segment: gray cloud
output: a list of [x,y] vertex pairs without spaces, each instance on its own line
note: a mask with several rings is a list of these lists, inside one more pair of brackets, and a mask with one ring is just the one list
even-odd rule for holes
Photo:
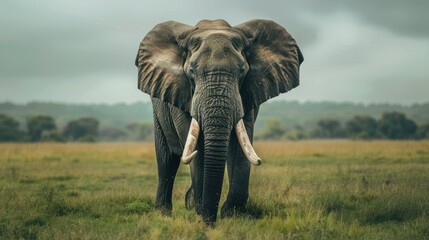
[[[306,59],[302,67],[302,86],[283,97],[290,99],[307,100],[388,101],[408,102],[429,100],[421,89],[428,90],[425,81],[429,76],[421,62],[429,62],[429,57],[425,54],[429,48],[429,29],[425,25],[429,20],[427,12],[429,2],[421,0],[408,1],[392,0],[369,1],[335,0],[326,1],[312,0],[232,1],[228,0],[208,1],[187,0],[183,1],[114,1],[106,0],[82,1],[48,0],[34,2],[22,0],[4,2],[0,11],[0,26],[2,33],[0,40],[0,82],[4,87],[0,88],[0,100],[41,100],[99,102],[134,101],[143,95],[136,90],[136,71],[133,62],[139,42],[148,31],[159,22],[174,20],[192,25],[203,19],[223,18],[235,25],[251,19],[260,18],[272,19],[284,26],[294,36],[304,53]],[[406,45],[411,56],[406,56],[402,65],[382,62],[384,58],[395,58],[395,53]],[[409,90],[399,98],[395,98],[399,88],[405,88],[400,84],[403,76],[408,76]],[[322,92],[317,89],[328,85],[335,87]],[[387,85],[385,91],[375,94],[382,84]],[[365,73],[360,79],[356,76],[358,71]],[[348,87],[353,84],[353,91]]]
[[[1,9],[0,21],[2,29],[6,29],[7,36],[0,40],[4,57],[0,58],[2,77],[42,75],[47,77],[59,75],[75,75],[77,69],[83,74],[100,71],[107,69],[121,71],[128,71],[127,64],[124,60],[127,56],[134,55],[139,41],[153,26],[160,22],[172,19],[193,25],[202,19],[225,18],[233,24],[238,24],[256,17],[275,18],[275,14],[263,14],[269,11],[258,12],[251,5],[229,4],[228,9],[222,9],[224,5],[211,3],[207,5],[200,5],[190,0],[188,4],[181,4],[173,5],[164,1],[158,4],[146,4],[140,1],[128,1],[127,4],[109,1],[94,1],[75,3],[67,1],[45,1],[36,4],[19,1]],[[313,41],[315,32],[310,25],[304,23],[291,16],[289,24],[298,37],[303,44]],[[280,14],[279,20],[287,22]]]
[[362,0],[358,1],[352,0],[332,0],[328,1],[308,0],[300,1],[302,9],[310,10],[315,14],[331,14],[334,12],[346,12],[351,13],[358,17],[361,20],[379,27],[387,29],[395,33],[406,36],[429,37],[429,28],[426,26],[429,21],[429,14],[427,14],[429,7],[429,1],[425,0],[413,0],[409,1],[397,0],[379,0],[375,1],[369,0]]

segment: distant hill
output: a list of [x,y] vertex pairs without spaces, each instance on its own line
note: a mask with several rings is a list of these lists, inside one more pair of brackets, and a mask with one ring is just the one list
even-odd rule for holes
[[[419,124],[429,122],[429,103],[407,106],[395,104],[372,104],[368,105],[349,103],[321,102],[308,102],[302,103],[295,101],[271,101],[262,105],[258,117],[257,128],[261,128],[265,120],[275,118],[279,119],[288,127],[299,125],[306,127],[313,127],[319,119],[330,118],[345,121],[355,115],[360,115],[364,114],[369,115],[378,119],[383,112],[392,111],[396,111],[404,113]],[[122,128],[131,123],[136,122],[152,122],[152,107],[150,102],[140,102],[129,104],[120,103],[116,104],[73,104],[57,103],[35,102],[24,104],[17,104],[8,102],[0,103],[0,113],[6,114],[13,117],[23,123],[28,116],[36,114],[48,115],[54,117],[61,128],[70,120],[82,117],[93,117],[97,119],[101,122],[101,128],[106,127],[115,127]]]
[[272,101],[262,105],[258,116],[260,116],[259,122],[263,123],[266,118],[276,118],[281,119],[285,126],[293,126],[297,125],[306,126],[314,126],[319,119],[329,118],[338,120],[342,122],[346,121],[356,115],[368,115],[373,117],[379,119],[384,112],[388,112],[397,111],[405,114],[419,124],[429,122],[429,103],[419,104],[415,104],[408,106],[396,104],[368,104],[370,105],[351,103],[323,102],[308,102],[302,103],[295,101]]
[[0,103],[0,113],[6,114],[22,122],[29,116],[39,114],[52,116],[60,127],[64,126],[68,121],[82,117],[93,117],[99,120],[101,124],[101,127],[117,127],[122,128],[130,123],[152,121],[152,108],[151,103],[145,103],[141,102],[129,104],[120,103],[116,104],[76,104],[54,103],[33,102],[25,104],[17,104],[6,102],[8,103]]

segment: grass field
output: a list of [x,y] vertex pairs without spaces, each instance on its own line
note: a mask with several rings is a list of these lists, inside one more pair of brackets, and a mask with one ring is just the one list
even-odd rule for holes
[[[153,208],[157,179],[153,144],[148,143],[92,144],[0,144],[0,239],[314,239],[429,239],[429,141],[391,141],[301,141],[296,142],[259,142],[254,146],[263,160],[261,167],[252,167],[249,208],[246,214],[227,219],[220,219],[215,229],[207,228],[193,211],[186,210],[184,206],[184,195],[190,183],[188,166],[180,166],[174,191],[174,208],[172,217],[162,215]],[[223,198],[229,187],[225,184]]]

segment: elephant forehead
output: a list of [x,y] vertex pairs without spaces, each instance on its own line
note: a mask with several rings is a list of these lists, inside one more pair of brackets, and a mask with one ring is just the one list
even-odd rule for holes
[[205,31],[194,35],[194,37],[199,38],[204,41],[204,40],[215,39],[219,39],[221,38],[230,40],[234,38],[240,38],[241,36],[237,33],[233,31],[225,30],[207,30]]
[[231,26],[229,23],[222,19],[219,19],[215,20],[201,20],[201,21],[197,23],[196,27],[201,28],[199,29],[209,28],[213,29],[214,28],[230,28]]

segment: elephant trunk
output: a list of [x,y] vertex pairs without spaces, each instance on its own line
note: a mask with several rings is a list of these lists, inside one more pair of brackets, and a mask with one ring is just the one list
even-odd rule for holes
[[207,75],[199,81],[196,87],[194,97],[194,115],[201,125],[201,131],[203,135],[204,149],[204,165],[202,203],[202,216],[207,224],[212,225],[215,223],[222,189],[225,167],[229,154],[229,144],[231,133],[235,124],[240,120],[243,115],[243,109],[237,81],[233,76],[227,74],[217,73]]
[[216,119],[206,119],[213,122],[204,128],[204,179],[203,184],[202,207],[202,212],[203,218],[206,223],[211,225],[215,222],[221,194],[225,168],[225,166],[228,156],[229,141],[232,128],[225,126],[222,120]]

